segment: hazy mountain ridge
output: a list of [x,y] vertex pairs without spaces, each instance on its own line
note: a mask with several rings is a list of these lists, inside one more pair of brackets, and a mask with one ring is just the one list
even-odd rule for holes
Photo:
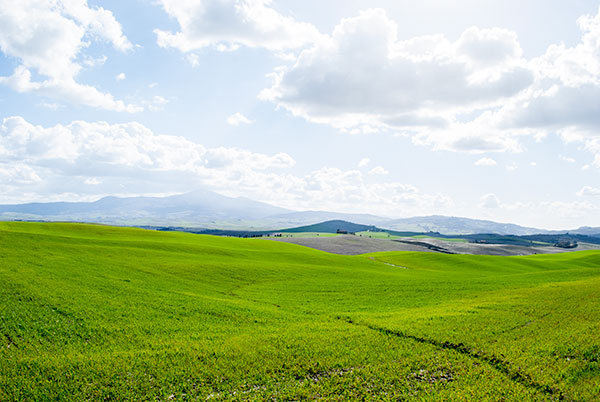
[[511,234],[520,235],[544,233],[548,231],[541,229],[521,226],[514,224],[458,217],[454,217],[435,215],[390,220],[381,225],[382,227],[398,231],[431,232],[437,232],[445,234],[461,234],[484,233]]
[[189,193],[165,197],[128,197],[124,198],[109,196],[93,202],[74,202],[38,203],[7,205],[0,205],[0,217],[4,219],[31,219],[77,221],[120,224],[202,225],[223,223],[261,219],[266,216],[291,212],[289,210],[241,197],[235,198],[225,196],[209,191],[195,191]]
[[158,225],[211,228],[216,229],[283,229],[316,224],[331,220],[346,221],[364,225],[374,225],[381,228],[397,231],[424,232],[438,232],[444,234],[461,234],[488,233],[521,235],[570,233],[587,235],[600,237],[600,228],[586,227],[569,230],[552,231],[493,221],[435,215],[396,219],[392,219],[369,214],[358,214],[323,211],[294,211],[242,197],[229,197],[207,190],[198,190],[189,193],[165,197],[120,197],[108,196],[93,202],[59,202],[0,205],[0,219],[7,220],[21,219],[28,220],[72,221],[94,222],[121,225]]

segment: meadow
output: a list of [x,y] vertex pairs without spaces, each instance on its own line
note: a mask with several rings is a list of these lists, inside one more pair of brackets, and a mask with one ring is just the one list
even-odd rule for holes
[[600,251],[589,251],[521,257],[505,257],[406,252],[389,252],[344,257],[286,243],[259,239],[243,239],[81,224],[0,222],[0,401],[243,400],[526,401],[600,401]]

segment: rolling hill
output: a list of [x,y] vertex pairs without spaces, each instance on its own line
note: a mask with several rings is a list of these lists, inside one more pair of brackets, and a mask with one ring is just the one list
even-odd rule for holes
[[358,224],[343,220],[331,220],[329,221],[321,222],[316,224],[292,228],[281,230],[281,232],[292,233],[310,232],[333,233],[340,231],[351,232],[356,232],[372,230],[377,230],[376,226]]
[[600,252],[581,252],[523,257],[501,257],[395,252],[350,256],[334,255],[294,245],[258,239],[240,239],[79,224],[0,222],[0,401],[161,400],[406,400],[439,401],[455,400],[498,401],[595,400],[600,391],[598,325],[600,313],[597,297],[600,287]]
[[546,230],[521,226],[513,224],[501,223],[485,220],[481,220],[458,217],[453,217],[436,215],[428,216],[406,218],[391,220],[381,223],[381,227],[398,231],[429,232],[438,232],[444,234],[466,234],[491,233],[505,235],[522,235],[546,233]]

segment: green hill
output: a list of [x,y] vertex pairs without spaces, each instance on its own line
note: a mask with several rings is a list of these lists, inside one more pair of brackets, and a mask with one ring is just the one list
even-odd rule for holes
[[281,230],[281,232],[287,233],[306,232],[335,233],[338,231],[353,232],[358,232],[370,230],[375,230],[380,231],[375,226],[358,224],[342,220],[331,220],[315,224]]
[[0,401],[166,400],[353,400],[496,401],[597,400],[600,390],[600,303],[600,252],[582,252],[524,257],[496,257],[397,252],[355,256],[334,255],[286,243],[79,224],[1,222],[0,227]]

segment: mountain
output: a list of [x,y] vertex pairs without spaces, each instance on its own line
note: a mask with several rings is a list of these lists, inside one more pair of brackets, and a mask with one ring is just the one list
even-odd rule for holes
[[548,233],[552,234],[559,234],[567,232],[571,234],[585,235],[593,237],[600,237],[600,227],[595,227],[583,226],[577,229],[564,231],[557,231],[555,230]]
[[529,227],[525,227],[514,224],[501,223],[485,220],[481,220],[457,217],[452,217],[436,215],[428,216],[406,218],[390,220],[379,224],[380,227],[397,231],[426,232],[438,232],[444,234],[463,234],[486,233],[522,235],[545,233],[549,231]]
[[211,226],[243,224],[247,221],[259,220],[267,216],[291,212],[290,210],[255,201],[242,197],[235,198],[224,196],[207,190],[197,190],[189,193],[167,197],[134,197],[122,198],[109,196],[94,202],[62,202],[7,205],[0,205],[0,219],[31,219],[61,221],[80,221],[129,225],[175,225],[188,226],[207,225]]

